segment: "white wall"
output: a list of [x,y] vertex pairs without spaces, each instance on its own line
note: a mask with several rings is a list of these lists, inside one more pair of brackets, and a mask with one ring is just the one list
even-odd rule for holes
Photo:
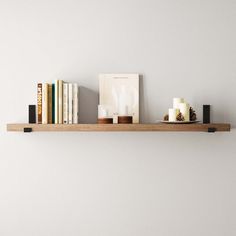
[[6,132],[6,122],[27,122],[27,104],[36,103],[36,82],[52,81],[57,78],[77,82],[82,86],[97,92],[98,86],[97,73],[137,72],[143,74],[142,122],[152,122],[161,117],[171,105],[171,97],[182,96],[189,100],[196,109],[201,119],[201,106],[205,103],[213,104],[213,121],[218,122],[230,122],[236,126],[235,92],[236,84],[236,1],[232,0],[145,0],[94,1],[88,0],[40,0],[36,1],[24,0],[0,0],[0,78],[1,82],[0,151],[0,236],[43,236],[47,235],[114,236],[152,236],[156,235],[171,236],[236,236],[236,188],[236,149],[235,144],[236,132],[211,134],[203,133],[37,133],[27,134]]

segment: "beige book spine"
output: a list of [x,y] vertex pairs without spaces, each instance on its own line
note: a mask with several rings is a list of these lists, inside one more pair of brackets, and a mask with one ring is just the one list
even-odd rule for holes
[[59,80],[59,85],[58,100],[58,111],[59,115],[58,113],[59,121],[58,119],[59,124],[63,124],[63,81],[61,80]]
[[78,124],[78,103],[79,101],[78,98],[79,100],[78,95],[79,97],[78,90],[78,84],[74,83],[73,86],[73,124]]
[[69,124],[73,124],[73,84],[71,83],[69,83],[68,87],[69,91],[68,106],[68,114]]
[[59,80],[55,80],[55,92],[54,90],[55,98],[54,97],[55,104],[54,110],[55,112],[54,117],[55,121],[55,124],[58,124],[59,123],[59,119],[58,114],[59,114],[58,110],[59,106],[58,107],[58,102],[59,98],[58,100],[59,94],[58,95],[59,89]]

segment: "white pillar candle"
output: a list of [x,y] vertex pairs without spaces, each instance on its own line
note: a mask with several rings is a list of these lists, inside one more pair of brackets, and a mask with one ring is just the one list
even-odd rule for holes
[[179,105],[180,103],[184,103],[184,99],[182,98],[173,98],[173,108],[179,109]]
[[174,108],[170,108],[169,111],[169,121],[173,122],[177,120],[176,118],[180,111],[179,109]]
[[181,113],[184,117],[184,121],[190,121],[190,107],[188,103],[181,103],[180,102],[179,107]]

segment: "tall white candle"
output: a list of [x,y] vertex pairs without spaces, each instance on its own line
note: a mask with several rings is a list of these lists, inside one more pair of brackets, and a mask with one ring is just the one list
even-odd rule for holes
[[172,122],[178,120],[176,118],[180,111],[179,109],[174,108],[170,108],[169,111],[169,121],[171,121]]
[[184,117],[184,121],[190,121],[190,107],[188,103],[181,103],[180,102],[179,107],[181,113]]
[[173,108],[179,109],[179,105],[180,103],[184,103],[184,99],[182,98],[173,98]]

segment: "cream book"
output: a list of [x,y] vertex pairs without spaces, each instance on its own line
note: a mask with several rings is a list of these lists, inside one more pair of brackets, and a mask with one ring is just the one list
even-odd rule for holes
[[70,83],[68,85],[69,92],[68,105],[68,112],[69,124],[73,124],[73,85],[74,84]]
[[46,83],[45,82],[42,86],[42,124],[48,124],[48,84]]
[[68,118],[69,109],[68,104],[69,106],[69,88],[68,83],[64,83],[63,86],[63,122],[64,124],[68,124],[69,122],[69,116]]
[[61,80],[59,80],[58,93],[58,122],[59,124],[63,124],[63,81]]
[[105,105],[110,107],[109,112],[109,116],[113,117],[113,122],[117,124],[117,116],[133,116],[133,123],[139,123],[139,74],[99,74],[99,105]]
[[79,95],[78,84],[74,83],[73,86],[73,124],[78,124],[78,103]]
[[55,124],[58,124],[59,122],[59,109],[58,111],[59,107],[59,98],[58,100],[59,96],[59,80],[55,80],[55,87],[54,96],[55,94],[54,100],[55,105],[54,108],[55,115],[54,113]]

